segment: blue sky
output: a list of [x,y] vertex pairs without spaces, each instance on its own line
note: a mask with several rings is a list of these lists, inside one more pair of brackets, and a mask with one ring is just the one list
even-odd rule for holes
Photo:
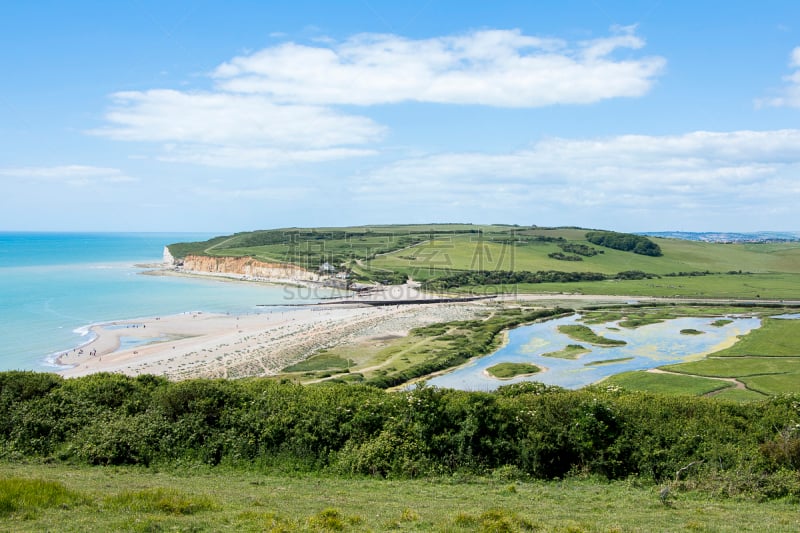
[[242,231],[273,227],[400,223],[455,222],[569,225],[629,231],[725,231],[800,230],[800,3],[795,1],[741,2],[642,1],[482,2],[435,1],[132,1],[6,2],[0,9],[0,184],[0,230],[129,231]]

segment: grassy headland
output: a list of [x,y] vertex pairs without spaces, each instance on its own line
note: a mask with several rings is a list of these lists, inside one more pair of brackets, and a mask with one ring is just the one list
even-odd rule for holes
[[[800,299],[800,242],[722,244],[616,234],[576,228],[547,228],[516,226],[457,224],[434,224],[331,228],[291,228],[240,233],[197,243],[179,243],[168,247],[176,258],[190,254],[216,256],[252,257],[260,261],[290,263],[315,271],[325,262],[347,271],[354,280],[401,282],[409,277],[424,282],[432,289],[484,292],[568,292],[673,297],[764,299]],[[657,250],[659,254],[645,255],[641,250]]]

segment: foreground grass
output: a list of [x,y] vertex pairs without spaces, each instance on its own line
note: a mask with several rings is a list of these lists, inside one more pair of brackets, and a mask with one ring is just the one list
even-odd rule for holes
[[[0,523],[1,531],[386,531],[390,530],[463,532],[482,531],[793,531],[800,528],[797,502],[784,500],[760,503],[745,499],[715,498],[705,493],[672,490],[667,506],[659,501],[660,486],[635,482],[600,482],[576,479],[553,482],[522,482],[505,479],[451,479],[395,481],[388,480],[266,475],[221,469],[163,471],[128,468],[73,467],[59,464],[0,464],[0,478],[23,480],[18,486],[49,486],[61,497],[27,505],[24,511],[7,512]],[[5,485],[0,484],[0,502],[6,494]]]

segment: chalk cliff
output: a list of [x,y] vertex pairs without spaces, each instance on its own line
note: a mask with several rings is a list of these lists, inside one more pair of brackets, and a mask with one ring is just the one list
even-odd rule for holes
[[174,265],[175,263],[175,259],[172,255],[168,247],[164,245],[163,254],[163,263],[169,265]]
[[261,279],[267,281],[320,281],[320,276],[295,265],[279,263],[268,263],[259,261],[249,257],[216,257],[189,255],[183,259],[183,271],[198,273],[239,276],[251,279]]

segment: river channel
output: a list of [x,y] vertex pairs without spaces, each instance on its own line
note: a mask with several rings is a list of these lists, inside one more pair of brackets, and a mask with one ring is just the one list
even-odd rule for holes
[[[429,385],[464,390],[489,391],[503,385],[525,381],[533,381],[575,389],[597,382],[609,376],[628,371],[649,369],[664,365],[695,360],[729,345],[736,336],[744,335],[761,325],[760,318],[729,316],[730,323],[721,326],[711,325],[721,317],[690,317],[673,319],[632,329],[621,327],[615,322],[588,326],[600,336],[627,341],[625,346],[600,347],[572,339],[558,331],[559,325],[580,324],[581,316],[577,314],[569,317],[519,327],[508,332],[508,342],[498,351],[469,363],[449,373],[429,380]],[[491,377],[484,370],[501,362],[530,363],[543,369],[541,373],[502,380]],[[574,360],[542,356],[542,354],[559,351],[570,344],[579,344],[592,351]],[[683,334],[681,330],[696,330],[703,333],[692,335]]]

